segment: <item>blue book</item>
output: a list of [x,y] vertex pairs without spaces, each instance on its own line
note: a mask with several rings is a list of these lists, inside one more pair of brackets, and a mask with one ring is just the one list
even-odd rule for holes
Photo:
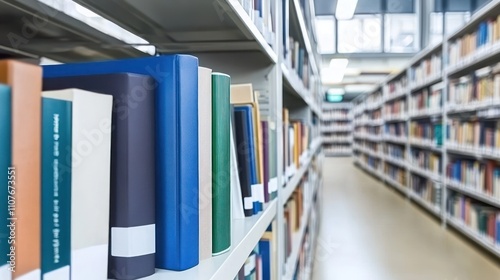
[[247,217],[253,215],[255,206],[252,194],[251,183],[251,161],[249,153],[245,152],[248,148],[248,143],[247,139],[249,138],[248,133],[249,129],[247,129],[248,121],[248,115],[242,110],[238,110],[233,106],[235,134],[235,145],[237,148],[237,163],[243,202],[244,208],[244,213]]
[[259,242],[259,251],[262,258],[262,273],[263,279],[261,280],[270,280],[272,279],[271,270],[272,254],[271,256],[272,248],[272,244],[270,239],[261,239]]
[[[247,117],[248,124],[244,127],[247,129],[248,141],[246,141],[247,145],[247,150],[249,154],[250,166],[250,181],[251,185],[259,184],[257,173],[256,148],[254,141],[253,142],[254,136],[254,132],[253,115],[252,106],[248,105],[239,105],[234,107],[234,110],[243,112]],[[258,213],[263,210],[263,205],[258,201],[254,201],[254,214]],[[253,194],[254,196],[257,194]]]
[[[12,119],[11,110],[11,88],[6,85],[0,84],[0,165],[0,169],[3,173],[8,174],[8,169],[11,165],[11,137],[12,139],[11,130],[12,132],[11,123]],[[8,256],[10,247],[8,243],[9,230],[8,225],[9,212],[8,212],[9,176],[3,174],[0,177],[0,183],[2,187],[0,190],[0,206],[1,204],[0,212],[0,275],[10,274],[9,266],[8,264],[9,258]]]
[[42,137],[41,154],[42,158],[41,213],[41,263],[42,279],[70,279],[71,226],[71,199],[72,175],[71,171],[72,165],[72,102],[64,100],[42,97]]
[[[155,80],[155,84],[143,84],[144,88],[154,89],[156,97],[155,105],[156,117],[156,217],[156,267],[161,269],[178,270],[188,269],[198,264],[199,260],[199,193],[198,148],[198,59],[192,56],[184,55],[170,55],[166,56],[95,62],[44,66],[44,78],[49,78],[88,75],[122,73],[126,72],[150,76]],[[138,87],[138,95],[142,91]]]

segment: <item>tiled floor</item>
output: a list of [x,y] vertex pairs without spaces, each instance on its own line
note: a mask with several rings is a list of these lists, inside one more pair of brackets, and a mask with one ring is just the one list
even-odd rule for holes
[[500,280],[500,260],[491,257],[450,229],[443,228],[439,222],[413,203],[409,202],[392,188],[386,186],[355,166],[351,158],[326,158],[324,166],[323,207],[321,228],[312,279],[320,280]]

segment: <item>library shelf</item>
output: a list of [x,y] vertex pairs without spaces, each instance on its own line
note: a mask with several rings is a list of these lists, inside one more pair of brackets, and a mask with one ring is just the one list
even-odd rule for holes
[[305,210],[301,219],[302,222],[298,231],[293,234],[292,241],[292,249],[290,255],[287,259],[285,265],[285,273],[282,279],[287,280],[292,280],[293,276],[300,253],[300,250],[302,246],[302,242],[308,225],[312,207],[311,206],[312,201],[309,202],[306,210]]
[[[270,64],[276,64],[278,60],[277,55],[238,0],[208,1],[201,0],[181,1],[132,1],[112,0],[105,1],[97,0],[76,0],[82,5],[136,34],[140,34],[162,53],[181,52],[236,51],[260,51]],[[173,26],[178,26],[177,30],[171,31]],[[180,28],[185,32],[178,32]]]
[[386,117],[384,120],[385,123],[404,122],[408,120],[408,116],[406,115],[394,115],[390,116],[391,115],[387,116]]
[[500,58],[500,42],[487,46],[484,46],[480,48],[473,53],[466,57],[462,59],[458,62],[450,66],[445,70],[447,74],[450,78],[456,78],[467,74],[475,70],[491,65],[493,61],[498,61]]
[[430,76],[432,77],[427,77],[424,81],[417,84],[412,85],[410,90],[411,92],[415,92],[417,91],[433,85],[442,81],[443,77],[440,72],[438,75]]
[[471,187],[467,187],[467,186],[449,178],[447,178],[446,184],[448,188],[455,191],[466,195],[475,199],[483,202],[497,208],[500,208],[500,199],[498,199],[492,196],[480,191],[476,190]]
[[441,217],[441,211],[439,207],[431,204],[431,203],[422,198],[422,197],[412,190],[410,190],[409,193],[410,198],[415,202],[439,218]]
[[354,140],[352,138],[340,139],[329,139],[325,138],[323,141],[323,143],[350,143]]
[[366,104],[365,111],[372,111],[377,110],[381,108],[382,108],[383,104],[384,104],[383,100],[381,101],[367,105]]
[[397,159],[388,155],[384,155],[383,158],[383,160],[394,165],[397,165],[401,167],[401,168],[405,168],[407,163],[406,162],[404,159]]
[[408,141],[407,137],[401,137],[386,135],[384,135],[383,140],[386,142],[394,143],[399,144],[406,144],[407,140]]
[[[134,47],[134,43],[138,45],[148,45],[147,41],[143,40],[129,32],[120,29],[121,40],[116,36],[106,34],[108,25],[101,23],[102,19],[88,18],[76,8],[78,4],[68,1],[33,0],[0,0],[0,9],[2,18],[19,19],[9,21],[4,24],[0,41],[0,53],[6,53],[13,57],[30,58],[46,57],[61,62],[68,62],[116,58],[149,56],[155,52],[144,52]],[[29,23],[29,36],[21,37],[27,25],[21,19],[25,19],[33,23]],[[17,43],[8,39],[13,34],[19,35],[21,41]],[[101,29],[92,27],[100,25]]]
[[349,122],[353,121],[353,118],[343,118],[327,117],[323,117],[322,120],[325,121],[334,121]]
[[299,97],[319,116],[321,116],[321,110],[319,105],[315,103],[311,93],[303,84],[301,80],[298,75],[294,72],[289,70],[289,68],[282,62],[281,67],[283,76],[285,81],[284,86],[292,91],[295,95]]
[[492,108],[496,108],[500,107],[500,100],[487,100],[483,101],[474,101],[469,103],[465,105],[461,105],[447,104],[447,108],[446,112],[448,115],[455,114],[470,112],[474,112],[480,110],[484,110]]
[[408,90],[409,89],[405,89],[395,94],[392,94],[384,96],[384,102],[387,103],[388,103],[395,100],[405,98],[407,94]]
[[297,187],[304,175],[308,169],[314,157],[321,146],[323,140],[319,139],[316,139],[312,142],[310,150],[307,153],[307,155],[299,169],[295,172],[290,180],[286,184],[282,192],[283,198],[283,205],[286,203]]
[[410,139],[410,143],[409,141],[410,146],[414,146],[414,147],[432,150],[433,152],[442,153],[442,147],[434,144],[433,141],[425,139]]
[[343,127],[341,128],[322,128],[321,131],[322,132],[326,133],[331,132],[351,132],[353,128],[354,127]]
[[409,115],[409,119],[421,119],[437,117],[441,117],[443,113],[443,109],[441,108],[437,109],[430,109],[420,110],[415,112],[411,112]]
[[183,271],[157,270],[155,274],[149,277],[143,278],[145,280],[180,280],[193,279],[208,280],[233,279],[244,264],[251,252],[255,247],[266,230],[276,216],[277,212],[277,198],[267,204],[262,212],[254,216],[243,219],[233,219],[231,241],[232,239],[232,245],[229,252],[211,258],[200,262],[200,264],[188,270]]
[[[311,63],[314,73],[318,74],[319,73],[319,69],[317,63],[316,65],[316,61],[312,47],[311,41],[309,37],[305,23],[304,14],[299,3],[299,0],[290,0],[291,4],[290,6],[295,13],[295,15],[298,20],[299,28],[303,38],[304,44],[308,53],[310,58],[314,59],[311,59]],[[231,0],[234,1],[236,0]]]
[[411,163],[408,163],[409,170],[414,173],[419,175],[436,182],[440,183],[441,181],[441,175],[437,174],[434,173],[428,170],[423,169],[423,168],[412,166]]
[[365,137],[365,139],[371,142],[378,142],[382,141],[383,137],[380,135],[367,134]]
[[431,45],[428,46],[412,58],[410,62],[406,68],[417,65],[422,60],[432,55],[433,54],[438,52],[442,50],[443,46],[443,42],[438,42],[438,43]]
[[326,151],[328,152],[324,152],[324,155],[328,157],[347,157],[352,155],[352,151],[350,152],[330,152]]
[[389,177],[386,173],[384,176],[384,178],[386,183],[392,186],[396,189],[402,193],[406,195],[408,194],[408,189],[404,186],[398,182]]
[[446,150],[449,153],[461,155],[470,157],[478,159],[490,159],[499,161],[500,159],[500,152],[496,149],[492,149],[478,148],[470,146],[458,145],[447,143]]
[[384,177],[380,171],[373,168],[374,167],[369,166],[361,161],[360,160],[356,163],[358,163],[360,167],[372,175],[381,180],[383,180]]
[[495,256],[500,257],[500,246],[495,244],[494,242],[485,237],[481,235],[475,230],[472,229],[468,226],[462,221],[452,216],[448,213],[446,217],[447,224],[451,225],[455,229],[465,235],[488,251],[495,255]]

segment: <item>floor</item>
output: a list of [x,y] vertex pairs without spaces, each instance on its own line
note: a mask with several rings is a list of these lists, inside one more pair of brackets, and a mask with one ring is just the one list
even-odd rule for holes
[[473,244],[465,240],[460,234],[448,229],[444,229],[439,222],[413,203],[408,201],[393,189],[378,181],[354,165],[352,158],[326,158],[324,166],[323,204],[322,220],[312,279],[319,280],[489,280],[500,280],[500,261],[490,256]]

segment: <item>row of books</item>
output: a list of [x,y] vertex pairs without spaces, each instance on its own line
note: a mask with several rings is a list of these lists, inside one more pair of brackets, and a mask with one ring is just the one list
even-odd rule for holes
[[431,57],[422,60],[419,64],[415,66],[410,69],[410,77],[411,85],[414,86],[424,83],[429,79],[431,79],[441,74],[442,68],[442,57],[441,52],[437,54],[432,54]]
[[474,71],[473,73],[450,81],[448,97],[448,102],[451,108],[463,105],[468,105],[472,103],[485,102],[500,102],[500,65],[496,65],[493,67],[487,67]]
[[384,107],[384,117],[387,118],[405,117],[407,113],[407,105],[406,100],[402,99],[398,99],[393,102],[386,103]]
[[339,120],[348,119],[352,119],[352,115],[350,109],[331,109],[327,110],[323,109],[323,118],[326,119],[341,119]]
[[250,279],[261,280],[270,280],[277,279],[278,275],[277,252],[277,231],[276,233],[277,223],[275,219],[273,221],[261,238],[258,244],[251,253],[238,273],[234,280],[246,280]]
[[290,257],[293,249],[293,243],[294,237],[298,231],[299,231],[303,221],[303,217],[305,209],[303,190],[305,183],[304,178],[287,202],[284,207],[284,222],[283,226],[285,230],[284,239],[285,237],[284,255],[287,260]]
[[324,135],[323,137],[323,141],[326,142],[330,141],[341,142],[341,141],[346,142],[352,142],[353,138],[350,134],[351,133],[345,133],[345,132],[341,134],[332,134]]
[[382,104],[383,100],[383,95],[381,91],[377,91],[377,92],[371,94],[367,97],[365,101],[364,101],[366,105],[366,109],[371,109],[379,107]]
[[419,114],[431,112],[439,112],[442,108],[443,103],[442,102],[442,97],[443,85],[442,83],[436,84],[430,87],[431,88],[426,88],[411,95],[410,100],[410,109],[409,109],[412,114]]
[[350,145],[332,144],[326,144],[322,146],[325,153],[329,153],[332,154],[336,153],[343,154],[347,154],[352,152],[352,149]]
[[307,88],[311,87],[310,86],[309,76],[310,70],[309,58],[305,47],[300,44],[300,42],[293,37],[290,36],[288,40],[289,44],[288,46],[285,46],[284,55],[284,59],[288,67],[294,71],[302,81],[303,85]]
[[380,158],[374,157],[369,155],[363,154],[362,157],[362,162],[366,164],[368,166],[375,170],[379,170],[381,163],[381,162]]
[[408,80],[406,75],[403,75],[402,77],[396,80],[392,81],[387,84],[386,91],[386,97],[390,97],[398,95],[404,94],[406,90],[408,87]]
[[409,134],[411,138],[418,139],[425,139],[430,141],[440,147],[443,143],[443,125],[439,123],[426,122],[422,121],[414,121],[410,123],[410,129]]
[[[261,115],[258,104],[259,95],[250,84],[231,85],[229,76],[199,66],[196,56],[170,55],[146,58],[46,66],[42,67],[11,60],[0,61],[0,71],[2,116],[0,122],[4,141],[1,146],[1,168],[14,168],[14,173],[31,175],[18,176],[15,184],[24,186],[15,193],[16,207],[15,213],[17,238],[14,252],[17,260],[13,279],[31,274],[36,279],[56,274],[67,279],[96,279],[142,277],[153,274],[155,269],[184,270],[197,265],[199,261],[227,251],[231,245],[231,219],[254,215],[262,210],[263,204],[276,196],[277,188],[272,179],[276,177],[275,150],[275,131],[267,118]],[[3,208],[2,215],[7,215],[7,188],[1,195]],[[0,244],[5,245],[9,233],[1,226]],[[5,257],[10,249],[3,245],[0,256]],[[134,236],[144,241],[138,246]]]
[[441,174],[441,156],[426,150],[418,149],[415,148],[410,151],[410,162],[412,166],[416,166],[421,169],[426,170],[434,174]]
[[362,134],[372,135],[374,136],[381,135],[382,131],[382,128],[379,126],[359,126],[355,128],[355,133]]
[[497,162],[489,160],[484,161],[480,161],[468,159],[453,159],[447,164],[446,175],[452,184],[480,193],[487,195],[500,201],[500,166]]
[[252,20],[257,28],[265,38],[267,43],[272,46],[274,42],[275,38],[276,30],[275,22],[276,14],[273,1],[257,0],[239,0],[239,1],[243,8]]
[[421,198],[438,209],[442,208],[441,207],[442,195],[442,185],[438,183],[421,176],[417,174],[411,174],[409,182],[410,186],[409,186],[412,191]]
[[387,123],[389,124],[385,124],[385,129],[384,133],[387,135],[397,137],[405,137],[407,136],[406,123]]
[[455,145],[459,145],[477,148],[489,148],[493,149],[500,148],[500,121],[492,121],[488,120],[482,121],[463,121],[455,119],[449,119],[447,126],[448,133],[447,141]]
[[491,246],[500,245],[500,210],[477,201],[456,192],[451,192],[447,200],[447,209],[448,215],[460,222],[479,236],[487,240]]
[[384,166],[384,174],[394,181],[395,181],[402,185],[406,185],[406,171],[403,167],[394,165],[389,162],[386,162]]
[[404,146],[397,145],[386,143],[384,147],[384,153],[389,156],[396,159],[404,160],[405,158],[405,150]]
[[283,164],[284,172],[291,168],[294,169],[299,168],[301,164],[300,160],[304,153],[309,150],[309,146],[311,141],[310,136],[309,130],[309,126],[303,122],[299,120],[290,120],[289,115],[288,109],[284,108],[283,111],[283,153],[284,157],[283,160]]
[[449,55],[450,65],[454,65],[458,63],[467,57],[483,47],[489,46],[498,42],[500,38],[500,16],[497,16],[483,21],[479,23],[474,31],[463,36],[450,43],[449,48]]

